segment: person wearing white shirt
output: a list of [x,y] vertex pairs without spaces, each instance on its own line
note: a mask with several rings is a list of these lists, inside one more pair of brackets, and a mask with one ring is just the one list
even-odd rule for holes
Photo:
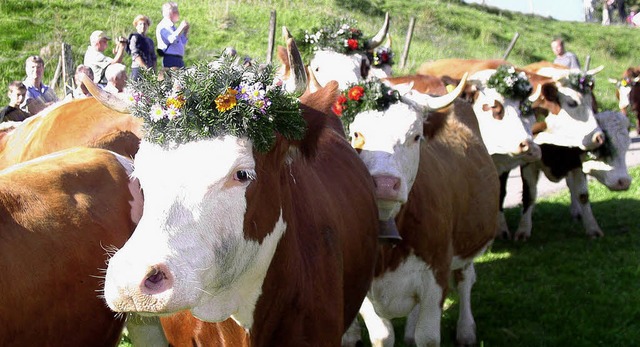
[[165,69],[174,68],[180,68],[184,67],[184,60],[185,46],[188,41],[189,23],[183,20],[176,28],[175,23],[179,22],[180,16],[178,6],[175,2],[167,2],[162,7],[163,18],[156,27],[156,34],[158,54],[163,57],[163,66]]

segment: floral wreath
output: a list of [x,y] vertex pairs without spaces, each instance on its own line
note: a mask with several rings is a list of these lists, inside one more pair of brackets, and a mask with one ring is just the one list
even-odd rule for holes
[[345,133],[349,134],[349,127],[356,115],[366,111],[374,110],[381,111],[388,109],[390,105],[394,104],[400,100],[400,95],[398,91],[386,85],[377,79],[356,84],[350,84],[348,88],[340,94],[331,109],[342,121]]
[[301,116],[298,99],[284,91],[282,87],[273,83],[275,69],[270,65],[261,68],[256,65],[245,66],[234,63],[231,58],[223,56],[219,60],[209,64],[203,63],[188,69],[171,70],[166,73],[165,79],[160,81],[150,71],[143,71],[142,78],[132,83],[132,114],[143,119],[145,126],[145,137],[148,141],[167,146],[180,144],[229,134],[238,137],[249,137],[257,151],[267,152],[275,144],[276,132],[288,139],[302,139],[306,129],[306,123]]
[[584,94],[589,93],[593,90],[594,82],[594,76],[580,72],[581,73],[570,73],[567,78],[568,87],[574,90]]
[[496,89],[498,93],[507,98],[518,100],[524,100],[532,93],[533,88],[526,75],[523,71],[518,73],[513,66],[506,65],[502,65],[497,68],[497,70],[489,79],[487,83],[488,87]]
[[383,65],[393,65],[394,63],[393,59],[394,55],[390,47],[379,47],[374,50],[372,54],[369,55],[369,59],[373,67],[379,67]]
[[304,38],[299,44],[299,49],[306,55],[310,55],[319,50],[327,50],[347,54],[351,54],[360,51],[364,51],[366,43],[363,39],[363,34],[361,30],[356,28],[357,20],[350,18],[339,18],[322,27],[318,28],[314,28],[310,31],[306,30],[299,36]]

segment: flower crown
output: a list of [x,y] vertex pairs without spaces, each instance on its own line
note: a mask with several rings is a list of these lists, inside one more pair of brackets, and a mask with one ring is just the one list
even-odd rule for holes
[[394,55],[390,47],[379,47],[374,50],[372,54],[370,54],[369,58],[373,66],[378,67],[386,64],[389,65],[393,65],[394,63],[393,59]]
[[531,93],[533,88],[526,75],[524,72],[517,73],[514,67],[506,65],[502,65],[497,68],[497,70],[489,79],[487,83],[488,87],[493,88],[504,97],[517,100],[525,100]]
[[348,88],[340,94],[332,107],[332,111],[341,119],[345,131],[348,135],[350,125],[354,120],[356,115],[365,111],[374,110],[380,111],[385,110],[392,104],[396,103],[400,100],[400,96],[397,90],[391,88],[377,79],[357,84],[350,84]]
[[339,18],[322,27],[318,28],[314,28],[310,31],[305,30],[301,36],[305,38],[299,44],[299,48],[305,55],[309,55],[319,50],[327,50],[347,54],[363,51],[366,49],[362,31],[356,28],[357,20],[350,18]]
[[585,94],[590,92],[593,90],[594,82],[594,77],[595,76],[579,72],[581,73],[570,73],[567,78],[568,87],[581,93]]
[[261,68],[256,65],[245,66],[234,63],[231,58],[223,56],[220,60],[207,64],[200,63],[192,68],[168,71],[164,80],[159,81],[151,72],[145,71],[143,77],[132,84],[133,115],[144,119],[145,127],[145,138],[151,142],[168,146],[230,134],[239,137],[249,137],[257,151],[266,152],[275,144],[276,132],[289,139],[302,139],[307,125],[301,115],[298,99],[284,91],[281,86],[272,85],[275,69],[270,65]]

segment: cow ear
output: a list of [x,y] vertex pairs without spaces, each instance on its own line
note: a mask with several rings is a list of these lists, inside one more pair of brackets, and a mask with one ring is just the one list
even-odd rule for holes
[[338,83],[335,81],[331,81],[324,87],[313,93],[306,93],[300,97],[300,106],[303,117],[307,124],[307,129],[304,138],[299,141],[292,141],[291,144],[297,148],[302,156],[307,158],[315,156],[320,136],[328,128],[333,129],[344,138],[346,138],[341,121],[333,113],[331,108],[338,96]]

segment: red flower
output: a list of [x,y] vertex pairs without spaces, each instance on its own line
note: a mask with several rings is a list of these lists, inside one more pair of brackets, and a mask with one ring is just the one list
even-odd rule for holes
[[336,101],[332,107],[332,111],[338,116],[342,116],[342,111],[346,108],[344,104],[348,101],[346,97],[343,95],[339,95]]
[[353,87],[348,91],[348,95],[349,99],[356,101],[359,101],[364,94],[364,88],[361,86],[358,85]]
[[347,44],[349,48],[349,49],[353,50],[357,50],[358,48],[358,41],[355,39],[349,39],[347,40]]

